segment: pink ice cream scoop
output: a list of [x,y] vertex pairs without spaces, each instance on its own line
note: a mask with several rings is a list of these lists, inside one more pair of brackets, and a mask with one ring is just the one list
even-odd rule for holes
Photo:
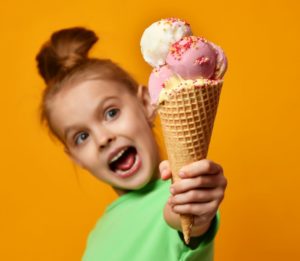
[[182,78],[187,79],[195,79],[202,78],[211,79],[213,78],[217,63],[217,53],[214,48],[210,45],[208,41],[201,37],[191,36],[187,36],[178,41],[172,45],[168,54],[166,61],[169,66],[175,73],[179,74]]
[[213,77],[213,79],[222,79],[227,69],[228,64],[226,56],[222,48],[215,44],[211,42],[208,43],[213,47],[217,55],[217,59],[215,71]]
[[156,68],[153,69],[151,74],[150,75],[148,84],[149,92],[152,104],[157,104],[161,90],[164,88],[165,83],[170,77],[174,76],[174,74],[167,65],[164,65],[164,66]]

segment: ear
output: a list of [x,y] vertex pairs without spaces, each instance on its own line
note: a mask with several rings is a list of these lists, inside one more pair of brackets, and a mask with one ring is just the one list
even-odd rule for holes
[[67,147],[64,147],[64,151],[71,161],[72,161],[76,164],[80,166],[81,168],[85,168],[84,167],[80,160],[73,155]]
[[155,105],[151,104],[151,100],[148,89],[145,87],[141,85],[139,85],[138,88],[137,96],[141,103],[143,107],[145,114],[145,115],[149,122],[150,123],[152,124],[155,118],[156,114],[157,108]]

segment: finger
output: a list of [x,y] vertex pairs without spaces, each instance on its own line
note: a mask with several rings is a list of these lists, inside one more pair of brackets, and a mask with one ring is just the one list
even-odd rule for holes
[[198,203],[179,205],[174,205],[172,208],[173,212],[180,214],[191,215],[200,216],[217,211],[219,204],[219,202],[217,201],[210,201],[212,202],[204,203]]
[[187,178],[196,177],[202,175],[213,174],[217,174],[220,172],[222,172],[222,167],[219,165],[210,160],[204,159],[192,163],[181,168],[181,169],[179,172],[179,176],[183,178]]
[[219,175],[207,175],[205,176],[200,176],[195,178],[185,179],[184,179],[177,181],[171,185],[170,190],[173,195],[185,192],[190,190],[199,189],[214,188],[218,186],[221,181],[221,176]]
[[202,225],[212,221],[213,218],[215,217],[216,213],[215,211],[211,211],[213,212],[209,212],[199,216],[194,216],[193,225],[196,226]]
[[172,175],[169,162],[168,160],[166,160],[162,161],[159,165],[159,169],[160,173],[162,179],[165,180],[170,179]]
[[174,205],[178,205],[194,203],[206,203],[217,199],[221,199],[223,196],[223,194],[221,190],[207,189],[205,190],[191,190],[184,193],[181,193],[170,197],[170,204]]

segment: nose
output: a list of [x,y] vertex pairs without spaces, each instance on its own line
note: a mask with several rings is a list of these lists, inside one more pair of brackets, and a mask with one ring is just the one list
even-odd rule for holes
[[95,138],[97,142],[98,146],[99,149],[103,149],[107,147],[110,143],[116,139],[114,132],[109,129],[102,126],[97,128],[97,131],[95,135]]

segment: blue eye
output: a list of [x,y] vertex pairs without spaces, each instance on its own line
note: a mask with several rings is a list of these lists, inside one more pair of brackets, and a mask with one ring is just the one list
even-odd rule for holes
[[75,144],[78,145],[82,143],[86,138],[87,140],[88,135],[89,137],[88,133],[84,132],[82,132],[80,133],[75,138]]
[[111,120],[116,117],[117,117],[120,111],[120,110],[116,108],[114,108],[107,110],[105,113],[105,119],[109,121],[110,120]]

